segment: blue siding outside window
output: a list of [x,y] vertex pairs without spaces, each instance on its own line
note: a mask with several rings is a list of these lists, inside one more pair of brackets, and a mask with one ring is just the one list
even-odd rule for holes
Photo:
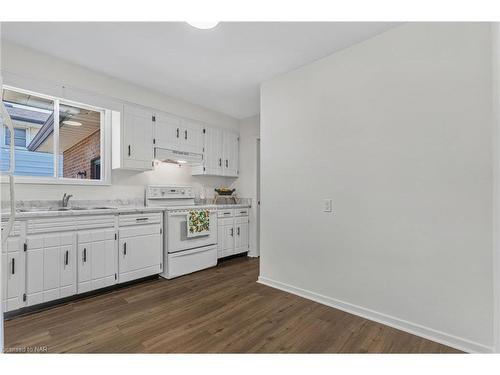
[[[26,129],[22,128],[14,128],[14,145],[17,147],[26,147]],[[11,135],[10,130],[9,132],[7,128],[5,128],[5,144],[6,146],[10,146],[11,139]]]
[[[15,160],[16,164],[15,168],[14,175],[21,176],[48,177],[54,177],[54,159],[52,153],[36,152],[20,149],[15,149]],[[9,167],[9,162],[10,156],[8,147],[0,147],[0,169],[5,172]],[[62,176],[63,170],[63,158],[62,154],[59,158],[59,175]]]

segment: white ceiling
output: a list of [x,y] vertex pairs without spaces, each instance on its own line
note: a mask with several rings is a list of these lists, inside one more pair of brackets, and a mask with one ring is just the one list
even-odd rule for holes
[[392,23],[287,22],[250,23],[234,22],[225,22],[210,30],[196,29],[183,22],[143,23],[2,23],[2,38],[67,60],[103,73],[183,99],[238,118],[245,118],[259,113],[259,84],[276,75],[286,72],[378,34],[396,25]]

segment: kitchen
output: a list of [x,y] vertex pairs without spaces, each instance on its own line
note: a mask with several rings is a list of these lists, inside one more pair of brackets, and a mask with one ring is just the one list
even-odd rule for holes
[[[3,264],[7,265],[4,300],[6,316],[23,314],[28,310],[39,309],[73,296],[156,275],[170,279],[215,266],[222,259],[236,255],[247,255],[249,251],[250,216],[251,198],[236,197],[234,188],[211,188],[203,185],[205,176],[235,183],[239,173],[239,133],[157,110],[126,103],[120,111],[93,107],[94,112],[100,114],[100,176],[86,180],[78,179],[71,182],[107,184],[106,177],[117,170],[156,173],[155,168],[164,163],[170,163],[172,168],[185,170],[193,176],[200,176],[197,194],[191,185],[145,185],[142,198],[125,201],[115,200],[78,200],[77,193],[64,195],[60,202],[39,200],[33,201],[23,200],[19,202],[13,229],[5,247]],[[4,85],[4,98],[9,114],[18,121],[31,122],[37,110],[37,98],[54,101],[53,107],[87,108],[89,104],[84,105]],[[90,136],[80,140],[63,133],[69,121],[80,120],[79,130],[87,126],[92,114],[69,115],[61,110],[46,115],[55,117],[54,123],[61,123],[60,129],[53,127],[54,138],[70,144],[68,151],[82,146]],[[191,232],[200,215],[204,218],[207,229]],[[64,157],[55,161],[65,165],[56,167],[66,169],[66,163],[72,163],[71,154],[64,151]],[[23,161],[19,152],[16,167],[21,170]],[[33,137],[31,143],[44,142]],[[44,133],[43,126],[37,134]],[[107,158],[112,153],[112,162]]]
[[495,23],[307,22],[222,22],[209,25],[181,21],[175,22],[1,22],[2,127],[1,134],[2,269],[3,345],[7,353],[44,349],[51,353],[489,353],[496,351],[495,328],[494,210],[495,152],[492,112],[495,50],[490,42],[500,36]]

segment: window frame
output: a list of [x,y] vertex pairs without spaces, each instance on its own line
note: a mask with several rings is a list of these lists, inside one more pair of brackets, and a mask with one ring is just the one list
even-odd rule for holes
[[[29,128],[24,127],[14,126],[14,136],[16,130],[24,130],[25,134],[24,142],[25,146],[16,146],[15,141],[16,137],[14,137],[14,147],[17,149],[26,149],[26,147],[29,137]],[[4,129],[3,133],[4,135],[2,145],[2,147],[6,147],[6,148],[10,147],[10,144],[7,144],[7,140],[10,136],[10,134],[7,129]]]
[[[7,85],[3,85],[2,89],[10,90],[24,94],[37,96],[54,102],[54,124],[59,124],[59,108],[61,103],[81,108],[99,112],[101,113],[100,138],[101,178],[98,180],[71,178],[60,176],[58,172],[59,166],[59,126],[54,126],[53,135],[53,149],[52,151],[54,170],[53,176],[49,177],[25,176],[15,176],[16,183],[29,184],[48,184],[71,185],[89,185],[93,186],[98,185],[111,185],[111,110],[97,106],[82,103],[68,99],[24,89],[15,86]],[[1,180],[2,184],[8,182],[7,176],[2,175]]]

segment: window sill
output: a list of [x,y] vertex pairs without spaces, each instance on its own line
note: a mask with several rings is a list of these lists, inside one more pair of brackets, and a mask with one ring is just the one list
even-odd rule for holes
[[[97,180],[95,181],[91,180],[69,179],[64,179],[48,178],[40,177],[40,178],[25,176],[13,176],[16,178],[14,180],[16,184],[29,184],[60,185],[69,185],[92,186],[109,186],[112,184],[108,181],[104,180]],[[4,174],[1,178],[1,183],[6,185],[9,181],[9,177]]]

